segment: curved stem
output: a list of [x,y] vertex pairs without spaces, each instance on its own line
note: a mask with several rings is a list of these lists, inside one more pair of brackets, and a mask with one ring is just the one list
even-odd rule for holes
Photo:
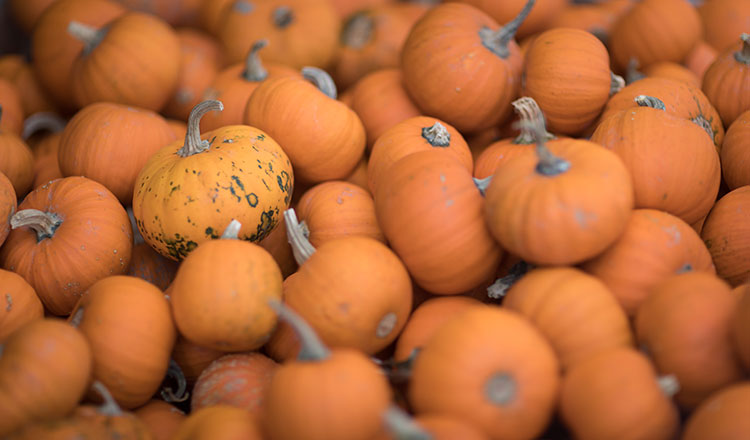
[[510,269],[507,275],[499,278],[491,285],[487,289],[488,298],[499,299],[504,297],[509,289],[530,270],[534,267],[526,262],[522,260],[513,265]]
[[169,366],[166,375],[167,378],[171,377],[175,379],[178,387],[176,393],[172,389],[171,387],[165,386],[161,388],[160,395],[165,401],[171,403],[183,402],[187,400],[191,394],[187,392],[187,381],[183,372],[179,365],[174,359],[170,359]]
[[277,314],[280,320],[285,322],[292,327],[300,343],[300,349],[297,360],[301,361],[317,361],[327,359],[330,355],[330,350],[326,347],[306,321],[295,312],[277,300],[270,300],[269,305]]
[[537,173],[549,177],[553,177],[567,171],[570,167],[570,162],[562,158],[553,155],[546,146],[546,130],[543,115],[541,112],[538,117],[528,121],[520,120],[518,125],[522,130],[525,126],[533,136],[536,147],[536,153],[539,160],[535,169]]
[[220,238],[223,239],[239,239],[239,232],[241,228],[241,223],[235,219],[232,219],[228,226],[225,229],[223,233]]
[[292,10],[290,7],[282,5],[274,9],[272,13],[272,18],[275,26],[279,28],[283,29],[289,26],[294,20],[294,15]]
[[479,29],[479,36],[484,46],[496,55],[504,59],[508,57],[510,53],[508,47],[509,44],[513,39],[518,29],[529,14],[536,0],[528,0],[518,15],[510,22],[494,31],[486,27]]
[[625,79],[622,77],[611,72],[610,71],[611,80],[610,87],[610,91],[609,95],[611,96],[615,94],[621,90],[625,87],[626,83]]
[[379,322],[375,333],[376,337],[380,339],[388,337],[391,333],[395,327],[397,323],[397,316],[394,312],[389,312],[383,316]]
[[704,129],[710,137],[715,144],[715,139],[716,133],[715,133],[710,121],[708,121],[703,115],[699,115],[689,120]]
[[288,241],[292,248],[295,261],[301,266],[316,250],[308,240],[309,230],[306,235],[307,228],[298,222],[295,210],[292,207],[284,212],[284,218],[287,231]]
[[482,179],[474,178],[473,178],[475,185],[479,191],[482,196],[484,196],[492,180],[492,175],[489,176]]
[[644,95],[639,95],[634,98],[634,100],[639,107],[647,107],[656,109],[661,110],[666,110],[665,103],[658,98],[650,96]]
[[639,66],[639,62],[636,58],[632,57],[629,61],[627,66],[625,75],[626,83],[630,84],[647,76],[638,70]]
[[670,398],[677,394],[680,390],[680,385],[678,380],[675,375],[666,375],[657,377],[657,382],[659,387],[666,396]]
[[750,66],[750,34],[746,33],[742,33],[740,38],[743,43],[742,45],[742,49],[734,53],[734,58],[739,62]]
[[45,212],[34,209],[25,209],[15,213],[10,219],[11,228],[14,229],[25,226],[30,228],[36,232],[38,243],[44,239],[53,237],[56,230],[64,221],[56,214],[51,212]]
[[187,130],[184,145],[176,152],[182,158],[197,154],[209,149],[210,145],[207,140],[201,140],[200,133],[200,121],[203,115],[211,111],[222,111],[224,107],[222,102],[215,100],[207,100],[198,104],[192,109],[188,119]]
[[85,310],[84,306],[80,305],[74,312],[70,317],[70,323],[73,327],[77,328],[81,325],[80,324],[83,319]]
[[109,391],[104,384],[97,380],[93,380],[92,387],[103,399],[103,404],[97,408],[97,412],[109,416],[119,416],[123,415],[123,411],[114,399]]
[[301,73],[304,78],[311,82],[322,92],[327,96],[333,99],[337,99],[337,91],[335,83],[329,74],[320,68],[308,66],[301,69]]
[[268,72],[264,67],[258,55],[258,51],[268,45],[268,39],[262,39],[255,42],[252,46],[245,60],[245,69],[242,73],[242,77],[247,81],[252,82],[259,82],[265,80],[268,76]]
[[[525,121],[530,124],[533,121],[539,119],[543,120],[543,114],[538,104],[533,98],[525,96],[516,100],[511,103],[515,111],[519,116],[521,121]],[[520,123],[520,133],[513,141],[514,144],[530,144],[534,143],[534,136],[527,124]],[[544,130],[545,134],[544,137],[548,140],[554,139],[556,137],[547,131],[545,126]]]
[[22,139],[26,140],[36,133],[43,130],[54,133],[62,131],[66,124],[65,120],[54,112],[38,112],[31,115],[25,119],[23,124]]
[[395,440],[430,440],[434,437],[426,431],[420,426],[416,422],[410,415],[398,406],[391,404],[386,410],[383,415],[383,421]]
[[83,52],[86,56],[97,47],[107,33],[107,28],[98,29],[76,21],[71,21],[68,25],[67,32],[72,36],[84,44]]
[[362,11],[353,14],[345,23],[341,36],[342,45],[355,49],[360,49],[366,45],[371,40],[374,27],[375,27],[374,20],[366,12]]
[[421,131],[421,135],[432,147],[449,147],[450,145],[451,136],[446,127],[439,122],[436,121],[431,127],[423,127]]

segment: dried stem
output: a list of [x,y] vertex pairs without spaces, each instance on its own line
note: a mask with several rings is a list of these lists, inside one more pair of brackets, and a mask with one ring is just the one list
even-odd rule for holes
[[268,72],[264,67],[258,55],[259,50],[267,46],[269,41],[266,39],[262,39],[255,42],[252,46],[245,60],[245,69],[242,73],[242,77],[247,81],[252,82],[259,82],[265,80],[268,76]]
[[509,289],[530,270],[534,267],[523,260],[514,264],[510,269],[507,275],[499,278],[491,285],[487,289],[488,298],[499,299],[504,297]]
[[384,422],[387,428],[396,440],[432,440],[433,436],[419,426],[411,416],[398,406],[392,404],[386,410],[383,415]]
[[320,68],[307,66],[309,67],[303,67],[301,71],[303,77],[314,84],[317,88],[327,96],[333,99],[337,99],[337,91],[335,83],[329,74]]
[[546,146],[546,136],[547,132],[545,126],[543,114],[540,112],[539,116],[529,121],[520,120],[517,125],[523,130],[524,126],[533,136],[536,147],[536,153],[539,160],[536,167],[536,173],[546,176],[552,177],[565,172],[570,168],[570,162],[562,158],[553,155]]
[[289,26],[294,20],[294,15],[292,10],[290,7],[281,5],[274,9],[272,13],[272,18],[275,26],[279,28],[283,29]]
[[54,112],[38,112],[31,115],[24,120],[23,126],[22,137],[24,140],[28,140],[31,136],[40,131],[47,131],[52,133],[56,133],[62,131],[66,124],[65,120]]
[[432,147],[449,147],[450,145],[451,136],[446,127],[437,121],[430,127],[422,127],[421,135]]
[[71,21],[68,25],[67,32],[72,36],[84,44],[83,52],[86,56],[93,51],[100,43],[103,39],[107,32],[107,28],[98,29],[76,21]]
[[[535,120],[539,119],[544,120],[543,114],[538,104],[532,97],[521,97],[511,103],[515,111],[519,116],[521,121],[525,121],[529,123],[529,125]],[[520,122],[520,133],[513,141],[514,144],[530,144],[534,143],[534,136],[528,126]],[[545,127],[544,131],[545,133],[544,137],[548,140],[555,139],[554,135],[548,132]]]
[[609,95],[611,96],[615,94],[621,90],[626,86],[626,82],[624,78],[611,72],[610,73],[611,78],[610,91]]
[[665,110],[666,108],[664,102],[659,99],[655,97],[644,95],[639,95],[634,98],[634,100],[639,107],[647,107],[656,109],[661,110]]
[[330,356],[330,352],[307,322],[295,312],[277,300],[270,300],[269,305],[277,314],[280,320],[285,322],[292,327],[300,343],[300,349],[297,360],[302,361],[317,361],[326,359]]
[[372,38],[372,34],[375,26],[374,20],[368,15],[366,11],[361,11],[353,14],[345,23],[341,36],[342,45],[355,49],[360,49],[366,45]]
[[34,209],[25,209],[15,213],[11,218],[10,222],[12,229],[23,227],[28,227],[35,231],[37,236],[38,243],[44,239],[53,237],[56,230],[64,221],[56,214],[51,212],[45,212]]
[[513,39],[518,29],[529,14],[536,0],[528,0],[518,15],[511,21],[504,26],[501,26],[498,30],[494,31],[489,28],[484,27],[479,30],[479,35],[483,45],[496,55],[504,59],[508,57],[510,53],[508,46]]
[[223,111],[224,106],[222,102],[215,100],[206,100],[196,105],[192,110],[189,116],[186,136],[184,145],[176,153],[182,158],[198,154],[209,149],[210,145],[207,140],[201,140],[200,133],[200,121],[203,115],[211,111]]
[[167,402],[172,403],[184,402],[189,398],[190,394],[187,390],[187,381],[181,368],[178,363],[171,358],[166,375],[167,378],[172,377],[176,382],[178,387],[175,393],[170,386],[163,386],[160,392],[161,397]]
[[98,380],[94,380],[91,387],[95,391],[103,398],[103,404],[97,408],[97,412],[104,415],[111,416],[120,416],[124,413],[104,384]]
[[734,56],[737,61],[746,65],[750,65],[750,34],[746,33],[742,33],[740,38],[743,43],[742,48],[740,51],[735,52]]
[[680,385],[678,380],[675,375],[665,375],[657,378],[657,382],[659,387],[666,396],[670,398],[677,394],[680,390]]
[[626,83],[630,84],[646,77],[647,76],[638,70],[639,66],[639,61],[635,58],[630,58],[627,66],[625,75]]
[[221,239],[239,239],[239,232],[241,228],[241,223],[235,219],[232,219],[228,226],[225,229],[222,235],[221,234]]
[[287,230],[288,241],[292,248],[294,257],[297,264],[301,266],[316,251],[308,239],[309,231],[306,235],[306,225],[299,223],[294,209],[290,208],[284,212],[284,217]]

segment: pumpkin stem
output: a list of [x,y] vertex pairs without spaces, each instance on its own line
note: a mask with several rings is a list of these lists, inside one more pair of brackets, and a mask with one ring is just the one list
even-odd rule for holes
[[275,26],[279,28],[283,29],[289,26],[294,20],[294,15],[292,10],[290,7],[282,5],[274,9],[272,13],[272,18]]
[[223,103],[217,100],[207,100],[198,104],[192,109],[188,119],[187,130],[184,145],[178,150],[176,154],[183,158],[198,154],[209,149],[210,143],[206,140],[201,140],[200,131],[200,121],[203,115],[210,111],[223,111]]
[[389,312],[383,316],[379,322],[375,333],[376,337],[381,339],[386,337],[391,334],[397,323],[397,317],[395,313]]
[[494,374],[485,384],[485,395],[490,402],[499,406],[505,406],[510,404],[515,400],[517,393],[518,385],[514,377],[507,373],[501,372]]
[[241,73],[244,80],[251,82],[259,82],[264,80],[268,77],[268,73],[258,56],[258,51],[268,45],[268,39],[262,39],[255,42],[252,46],[245,60],[245,70]]
[[530,270],[534,267],[526,262],[522,260],[513,265],[509,270],[508,274],[499,278],[491,285],[487,289],[488,298],[499,299],[504,297],[509,289]]
[[482,43],[486,48],[499,57],[506,59],[510,54],[508,46],[513,39],[518,29],[529,14],[536,0],[528,0],[518,15],[511,21],[504,26],[501,26],[498,30],[494,31],[487,27],[482,27],[479,31],[479,36]]
[[[532,132],[529,128],[529,125],[536,119],[543,119],[542,111],[534,99],[530,97],[521,97],[511,103],[515,111],[519,116],[521,121],[524,121],[530,124],[520,124],[520,133],[513,141],[514,144],[530,144],[534,143],[534,136]],[[548,140],[554,139],[556,137],[547,131],[545,126],[544,131],[544,137]]]
[[323,343],[317,335],[314,330],[301,316],[278,300],[270,300],[269,305],[277,314],[280,320],[285,322],[292,327],[300,343],[301,348],[298,355],[297,360],[302,361],[317,361],[327,359],[330,355],[330,351]]
[[84,315],[85,310],[83,306],[79,306],[70,317],[70,323],[72,327],[78,328],[79,327]]
[[432,440],[433,436],[428,433],[420,426],[416,422],[410,415],[398,406],[391,404],[382,415],[386,426],[396,440]]
[[421,136],[433,147],[450,147],[450,134],[445,126],[438,121],[437,121],[430,127],[423,127],[421,131]]
[[335,83],[329,74],[325,71],[316,67],[308,66],[301,69],[301,73],[304,78],[311,82],[322,92],[327,96],[333,99],[337,99],[337,91]]
[[234,1],[233,7],[232,5],[233,10],[241,14],[249,14],[255,9],[255,5],[251,2],[242,0]]
[[241,228],[241,223],[235,219],[232,219],[228,226],[225,229],[223,233],[220,238],[223,239],[239,239],[239,232]]
[[97,47],[103,39],[107,32],[107,28],[98,29],[76,21],[71,21],[68,25],[67,32],[72,36],[84,44],[83,52],[86,56]]
[[300,267],[316,250],[309,241],[306,234],[305,235],[306,226],[303,228],[301,224],[299,223],[294,208],[289,208],[284,213],[284,217],[287,230],[288,241],[292,248],[294,257]]
[[670,398],[677,394],[680,389],[680,385],[678,380],[675,375],[670,374],[657,377],[657,382],[659,387],[666,396]]
[[712,126],[710,121],[708,121],[702,114],[690,119],[694,123],[704,129],[710,137],[715,144],[715,133]]
[[374,27],[375,27],[374,21],[365,11],[361,11],[353,14],[345,23],[340,38],[343,45],[355,49],[360,49],[366,45],[371,40]]
[[750,66],[750,34],[746,33],[742,33],[740,38],[743,43],[741,50],[734,53],[734,58],[739,62]]
[[37,236],[37,242],[40,242],[44,239],[53,237],[56,230],[64,221],[56,214],[51,212],[45,212],[34,209],[25,209],[15,213],[11,218],[10,222],[12,229],[27,226],[36,232]]
[[634,98],[634,100],[639,107],[647,107],[656,109],[661,110],[666,110],[665,103],[658,98],[650,96],[644,95],[639,95]]
[[402,361],[395,362],[393,358],[383,361],[376,358],[372,358],[373,361],[380,366],[388,377],[389,381],[393,384],[404,384],[408,382],[411,377],[414,362],[419,352],[420,348],[418,347],[411,350],[408,358]]
[[108,416],[120,416],[124,413],[104,384],[97,380],[93,380],[92,387],[103,399],[103,404],[96,409],[98,413]]
[[485,196],[486,191],[490,184],[492,180],[492,175],[489,176],[482,179],[474,178],[473,179],[475,185],[479,191],[482,196]]
[[65,126],[65,120],[58,115],[52,112],[38,112],[31,115],[25,119],[23,124],[22,139],[27,140],[34,134],[40,131],[47,131],[53,133],[61,132]]
[[171,403],[184,402],[189,398],[190,394],[187,390],[187,381],[181,368],[177,362],[170,358],[169,366],[166,374],[166,378],[173,377],[178,386],[176,394],[170,386],[163,386],[160,392],[161,397],[167,402]]
[[625,75],[626,83],[630,84],[646,77],[646,75],[638,70],[639,66],[639,62],[635,57],[631,57],[627,65]]
[[626,84],[626,82],[624,78],[611,72],[610,71],[611,79],[610,91],[609,95],[611,96],[615,94],[624,88]]
[[536,172],[545,176],[552,177],[565,172],[570,168],[570,162],[562,158],[553,155],[546,146],[546,129],[543,115],[541,111],[537,117],[529,121],[522,120],[517,123],[520,128],[526,127],[532,135],[536,144],[536,153],[539,160],[536,167]]

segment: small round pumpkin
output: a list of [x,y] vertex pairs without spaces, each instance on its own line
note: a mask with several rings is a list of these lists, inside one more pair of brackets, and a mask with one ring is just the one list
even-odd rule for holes
[[24,112],[26,116],[41,112],[52,112],[56,110],[56,106],[52,101],[47,92],[43,89],[35,75],[30,63],[21,54],[7,54],[0,57],[0,78],[4,78],[14,84],[18,90]]
[[723,142],[720,154],[722,174],[728,189],[733,190],[746,185],[750,185],[750,110],[748,110],[738,116],[729,127]]
[[750,277],[750,263],[748,259],[750,254],[750,241],[748,241],[748,225],[743,214],[750,204],[750,186],[742,186],[731,191],[720,198],[711,209],[704,223],[700,234],[708,249],[715,265],[717,274],[731,285],[735,286],[747,282]]
[[715,61],[709,66],[704,75],[702,85],[703,91],[716,108],[725,126],[730,126],[741,113],[750,110],[750,33],[743,33],[740,38],[741,41],[731,46],[719,54]]
[[10,334],[32,321],[43,318],[44,313],[43,307],[41,301],[34,290],[29,283],[24,280],[20,275],[10,271],[0,269],[0,285],[2,288],[0,291],[0,343],[7,339]]

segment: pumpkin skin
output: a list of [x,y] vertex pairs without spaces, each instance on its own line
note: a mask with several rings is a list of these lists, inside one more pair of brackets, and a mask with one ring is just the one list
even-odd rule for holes
[[576,268],[559,267],[561,268],[538,268],[527,273],[518,281],[512,285],[503,299],[503,306],[528,318],[545,336],[555,350],[563,370],[568,370],[586,359],[606,350],[621,347],[633,347],[633,339],[628,318],[611,292],[600,280]]
[[218,237],[233,218],[242,223],[240,238],[256,242],[262,240],[276,225],[281,212],[289,206],[294,180],[291,163],[282,149],[268,134],[254,127],[237,125],[224,127],[198,135],[199,116],[208,108],[203,106],[189,128],[186,141],[178,140],[164,147],[151,156],[136,179],[133,200],[133,209],[139,230],[147,243],[165,257],[179,261],[200,244]]
[[[204,369],[208,367],[213,361],[225,354],[223,351],[202,347],[189,341],[182,336],[179,333],[172,352],[172,358],[178,365],[182,371],[187,383],[189,387],[193,386]],[[170,290],[166,290],[165,295],[169,296]]]
[[24,112],[22,104],[20,92],[14,84],[4,78],[0,78],[0,132],[9,132],[19,136],[21,135],[24,118]]
[[[667,111],[644,105],[637,108],[624,110],[613,114],[600,122],[590,139],[619,155],[632,177],[636,208],[649,208],[663,210],[681,218],[690,224],[695,223],[707,214],[716,199],[721,179],[720,159],[710,140],[698,125],[684,119],[670,115]],[[691,158],[675,167],[674,163],[680,157]]]
[[731,0],[711,0],[698,5],[697,10],[701,18],[705,41],[711,45],[717,51],[722,52],[735,43],[738,36],[743,32],[747,32],[750,19],[750,9],[746,3],[742,1],[738,2]]
[[31,40],[31,57],[33,70],[41,86],[63,111],[77,110],[71,85],[73,79],[72,74],[73,64],[83,50],[84,44],[67,33],[67,29],[70,21],[78,21],[97,28],[103,26],[126,12],[125,8],[116,2],[99,0],[57,0],[41,15],[32,33]]
[[148,403],[133,411],[133,412],[146,426],[155,440],[171,440],[183,422],[187,417],[184,412],[172,405],[162,400],[152,399]]
[[[523,93],[536,101],[544,113],[549,130],[555,133],[571,135],[579,134],[597,118],[609,98],[612,80],[609,68],[609,57],[606,47],[593,34],[579,29],[567,28],[556,28],[544,32],[535,38],[525,55]],[[577,56],[585,57],[585,62],[576,61]]]
[[681,62],[700,39],[702,35],[700,16],[693,5],[679,0],[645,0],[635,4],[628,12],[615,23],[608,40],[608,44],[614,67],[617,72],[624,72],[631,58],[637,59],[644,68],[657,61]]
[[[276,324],[276,316],[268,305],[268,301],[282,299],[282,275],[276,262],[268,252],[256,244],[236,239],[220,239],[202,242],[180,265],[170,289],[170,295],[173,314],[178,329],[185,338],[200,346],[227,352],[257,349],[266,342]],[[205,266],[213,267],[211,277],[205,277]],[[206,304],[211,304],[210,309],[206,309]]]
[[150,110],[109,102],[98,102],[86,106],[76,113],[63,130],[58,153],[58,161],[61,172],[65,176],[83,175],[104,185],[118,198],[123,205],[127,205],[133,200],[133,189],[136,178],[148,159],[161,148],[177,139],[173,132],[162,116]]
[[63,177],[59,164],[58,153],[62,132],[58,132],[47,135],[41,139],[32,149],[34,157],[34,180],[31,188],[36,188],[53,180]]
[[34,289],[19,275],[13,272],[0,269],[0,284],[2,287],[2,295],[0,299],[2,306],[3,312],[0,316],[0,343],[7,339],[10,334],[32,321],[43,318],[44,313],[43,306]]
[[484,44],[481,34],[493,32],[500,27],[490,16],[475,7],[460,3],[443,3],[429,10],[412,28],[404,44],[401,54],[401,66],[406,90],[424,114],[433,116],[454,126],[463,133],[476,132],[500,123],[510,115],[510,102],[516,98],[520,82],[522,59],[519,47],[512,39],[512,25],[505,30],[511,32],[504,41],[497,42],[495,49],[488,49],[485,44],[491,44],[492,37],[488,35]]
[[686,67],[673,62],[664,61],[652,64],[643,70],[644,74],[651,77],[658,77],[683,81],[687,82],[694,87],[701,87],[701,81],[695,73]]
[[275,228],[262,240],[258,244],[265,249],[271,254],[281,270],[283,277],[286,278],[297,270],[298,265],[294,257],[293,252],[288,239],[284,218],[282,216],[279,222]]
[[742,186],[722,196],[714,205],[704,223],[701,232],[701,237],[705,243],[716,267],[717,274],[731,285],[736,286],[748,281],[750,274],[750,265],[748,261],[748,255],[750,255],[750,240],[743,214],[750,204],[750,186]]
[[591,440],[608,438],[629,439],[674,439],[679,429],[679,419],[677,409],[669,397],[660,389],[655,369],[645,356],[634,349],[622,347],[604,351],[573,366],[563,377],[560,396],[560,414],[564,423],[576,438],[582,440]]
[[[624,12],[603,3],[585,4],[568,3],[553,19],[548,29],[552,29],[561,27],[581,29],[590,33],[597,37],[605,46],[612,28],[616,22]],[[620,0],[613,2],[606,3],[629,3],[631,0]]]
[[153,284],[161,290],[166,290],[172,281],[177,271],[178,265],[175,261],[165,258],[155,251],[147,244],[142,242],[134,245],[132,251],[130,263],[127,273],[127,275],[143,279]]
[[715,273],[710,253],[696,231],[680,218],[662,211],[650,209],[633,209],[624,232],[615,243],[599,255],[581,264],[581,269],[595,276],[604,282],[629,316],[634,316],[641,303],[648,297],[650,289],[660,281],[682,271],[688,270]]
[[223,13],[226,8],[233,3],[233,0],[216,0],[212,1],[204,1],[200,3],[198,15],[198,27],[206,31],[212,35],[217,35],[218,31],[218,26]]
[[121,274],[127,270],[132,250],[133,236],[127,213],[110,191],[100,184],[84,177],[67,177],[50,182],[32,191],[17,208],[19,212],[30,209],[54,214],[61,221],[52,233],[43,233],[40,241],[37,233],[28,226],[22,226],[12,230],[0,252],[0,262],[3,268],[11,270],[21,275],[32,285],[42,301],[46,310],[55,315],[68,315],[80,296],[96,281],[107,276]]
[[674,397],[679,406],[687,410],[692,410],[714,392],[725,386],[742,379],[744,373],[736,356],[731,338],[731,319],[739,301],[726,283],[714,275],[701,272],[689,272],[670,277],[654,287],[650,295],[639,308],[635,320],[635,329],[638,342],[650,356],[658,370],[663,374],[674,374],[680,385],[680,390]]
[[716,108],[725,126],[730,126],[741,113],[750,110],[750,34],[743,34],[740,42],[733,45],[719,55],[706,71],[703,78],[702,87],[703,91]]
[[230,354],[221,357],[212,362],[201,374],[193,388],[190,404],[193,412],[203,408],[218,405],[228,405],[245,409],[255,416],[260,416],[262,406],[265,393],[278,365],[273,360],[258,352]]
[[58,319],[49,318],[34,320],[18,330],[3,342],[3,352],[0,358],[0,409],[3,415],[0,425],[0,435],[4,436],[31,422],[61,417],[71,412],[83,396],[89,383],[92,366],[92,352],[84,336],[78,330]]
[[750,185],[750,176],[747,175],[750,168],[750,155],[747,154],[750,149],[750,110],[748,110],[738,116],[729,127],[723,142],[720,154],[722,173],[725,182],[729,190],[733,190],[745,185]]
[[161,291],[153,285],[139,278],[127,276],[111,276],[95,282],[81,298],[71,314],[70,321],[84,334],[92,348],[94,363],[93,377],[106,386],[120,406],[129,409],[136,408],[148,402],[153,394],[158,390],[167,371],[171,352],[176,338],[176,333],[168,302]]
[[[552,417],[559,386],[559,363],[550,345],[532,325],[518,314],[493,306],[469,308],[441,326],[421,349],[414,362],[408,390],[408,399],[417,415],[435,413],[458,417],[481,429],[491,438],[533,439],[542,433]],[[513,338],[496,338],[499,334],[513,335]],[[474,362],[481,352],[482,362]]]
[[333,97],[327,95],[304,78],[276,78],[265,81],[255,89],[246,104],[244,116],[244,123],[265,131],[282,146],[294,167],[295,177],[301,181],[312,184],[328,180],[343,179],[354,169],[362,157],[365,150],[365,132],[361,121],[354,111]]
[[745,285],[741,297],[732,321],[732,334],[735,350],[746,371],[750,371],[750,296]]
[[179,427],[171,440],[197,440],[226,439],[260,440],[264,438],[261,433],[260,428],[250,415],[247,410],[226,405],[217,405],[207,407],[191,413]]
[[17,197],[12,183],[4,173],[0,171],[0,246],[2,246],[11,230],[10,220],[17,209]]
[[15,193],[19,198],[23,198],[31,189],[34,177],[34,160],[32,151],[26,143],[16,134],[12,132],[0,129],[0,173],[3,173],[12,183]]
[[750,435],[750,424],[745,416],[750,409],[750,383],[746,380],[725,387],[713,394],[690,414],[686,422],[682,436],[682,440],[698,440],[702,439],[725,440],[744,438]]
[[380,225],[392,249],[399,255],[417,284],[432,294],[455,294],[465,292],[492,278],[502,257],[503,251],[492,238],[484,218],[485,201],[466,167],[449,154],[431,149],[410,154],[393,164],[384,174],[375,193],[376,213]]
[[55,112],[56,106],[41,86],[35,75],[30,63],[27,62],[22,55],[16,54],[7,54],[0,57],[0,78],[4,78],[14,84],[18,90],[24,112],[28,116],[40,112]]
[[699,80],[699,87],[701,83],[706,70],[709,68],[718,55],[718,51],[709,44],[703,40],[700,40],[682,62],[683,64],[697,76]]

